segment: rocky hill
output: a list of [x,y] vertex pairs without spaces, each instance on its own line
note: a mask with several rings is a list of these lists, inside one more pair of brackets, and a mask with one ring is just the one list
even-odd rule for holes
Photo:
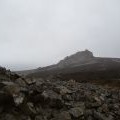
[[93,53],[87,50],[80,52],[78,52],[70,56],[68,56],[62,60],[57,64],[58,67],[63,68],[68,66],[72,66],[85,64],[88,63],[92,63],[94,59]]
[[87,50],[79,52],[78,52],[70,56],[68,56],[66,57],[57,64],[52,65],[45,67],[41,68],[41,67],[37,69],[31,70],[21,71],[17,71],[15,72],[21,75],[26,75],[43,71],[53,71],[66,68],[69,67],[80,66],[80,65],[93,63],[96,61],[94,60],[95,58],[93,55],[93,53]]
[[[57,63],[57,64],[41,68],[36,69],[34,72],[30,73],[29,72],[26,74],[28,78],[29,77],[37,78],[44,77],[48,78],[51,76],[57,77],[59,76],[64,80],[68,80],[72,78],[79,82],[101,82],[106,83],[114,80],[116,85],[117,82],[116,81],[119,81],[120,79],[120,58],[110,58],[94,57],[93,53],[88,50],[84,50],[86,51],[81,51],[74,54],[70,56],[65,57],[64,59]],[[112,82],[111,84],[113,84]],[[104,81],[105,80],[107,81]]]

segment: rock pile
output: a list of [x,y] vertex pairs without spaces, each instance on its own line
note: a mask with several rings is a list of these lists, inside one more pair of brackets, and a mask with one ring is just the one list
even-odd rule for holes
[[120,90],[114,89],[110,89],[102,87],[103,86],[94,85],[87,83],[79,83],[75,82],[75,80],[66,81],[62,81],[58,79],[45,80],[41,79],[34,80],[30,79],[18,78],[19,79],[8,81],[0,81],[0,120],[119,120],[120,118]]

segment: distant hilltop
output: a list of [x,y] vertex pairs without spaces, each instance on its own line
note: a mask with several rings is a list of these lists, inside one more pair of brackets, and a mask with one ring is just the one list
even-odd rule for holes
[[55,64],[48,66],[40,68],[40,67],[36,69],[32,70],[22,71],[16,72],[21,75],[25,75],[27,77],[44,77],[60,75],[64,76],[65,79],[69,79],[74,78],[79,81],[82,80],[100,79],[120,79],[120,58],[111,58],[99,57],[95,57],[92,52],[88,50],[86,50],[77,52],[76,53],[66,57],[62,60],[61,60],[56,64]]
[[86,51],[80,51],[72,55],[66,57],[57,64],[59,65],[57,66],[62,67],[75,64],[82,64],[87,62],[93,59],[94,57],[92,52],[88,50],[84,50]]

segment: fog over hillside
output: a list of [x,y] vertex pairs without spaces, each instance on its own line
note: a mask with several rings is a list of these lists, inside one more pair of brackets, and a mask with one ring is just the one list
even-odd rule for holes
[[93,52],[95,56],[112,57],[120,57],[120,24],[120,0],[0,0],[0,60],[0,65],[11,69],[12,70],[18,70],[31,69],[46,66],[57,63],[60,60],[67,56],[83,50],[88,49]]

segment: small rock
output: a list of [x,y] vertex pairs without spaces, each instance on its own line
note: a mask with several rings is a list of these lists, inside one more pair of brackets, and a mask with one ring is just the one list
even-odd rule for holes
[[98,120],[110,120],[110,119],[106,117],[102,114],[98,112],[94,111],[94,118]]
[[63,86],[59,86],[55,88],[54,87],[55,92],[56,92],[62,95],[67,94],[73,93],[72,92],[72,91]]
[[75,86],[76,85],[76,81],[72,79],[68,81],[67,84],[69,86]]
[[51,120],[72,120],[70,115],[69,112],[64,111],[59,114],[54,118]]
[[39,99],[41,99],[42,104],[51,106],[52,107],[61,108],[63,106],[63,102],[61,96],[56,93],[55,92],[51,90],[46,90],[48,91],[43,91],[43,93],[41,94]]
[[25,82],[22,78],[18,78],[16,81],[15,79],[15,83],[22,87],[26,87],[26,83]]
[[83,116],[84,110],[79,107],[75,107],[77,108],[71,108],[69,111],[70,114],[75,118],[80,118],[78,117]]
[[28,78],[24,80],[26,81],[25,82],[29,85],[35,84],[37,82],[35,81],[37,80]]
[[35,120],[44,120],[42,116],[40,115],[38,116],[37,117],[36,115]]
[[102,108],[102,112],[107,113],[109,112],[107,104],[104,104],[100,107]]
[[18,94],[20,95],[13,94],[14,101],[16,105],[17,106],[23,103],[25,97],[24,94]]
[[36,115],[36,113],[37,113],[33,104],[34,103],[29,102],[28,103],[24,103],[19,106],[19,107],[21,110],[21,112],[22,110],[24,114],[29,116],[33,116],[32,117]]
[[20,120],[18,119],[14,116],[15,115],[10,114],[5,114],[1,116],[0,115],[0,120]]

